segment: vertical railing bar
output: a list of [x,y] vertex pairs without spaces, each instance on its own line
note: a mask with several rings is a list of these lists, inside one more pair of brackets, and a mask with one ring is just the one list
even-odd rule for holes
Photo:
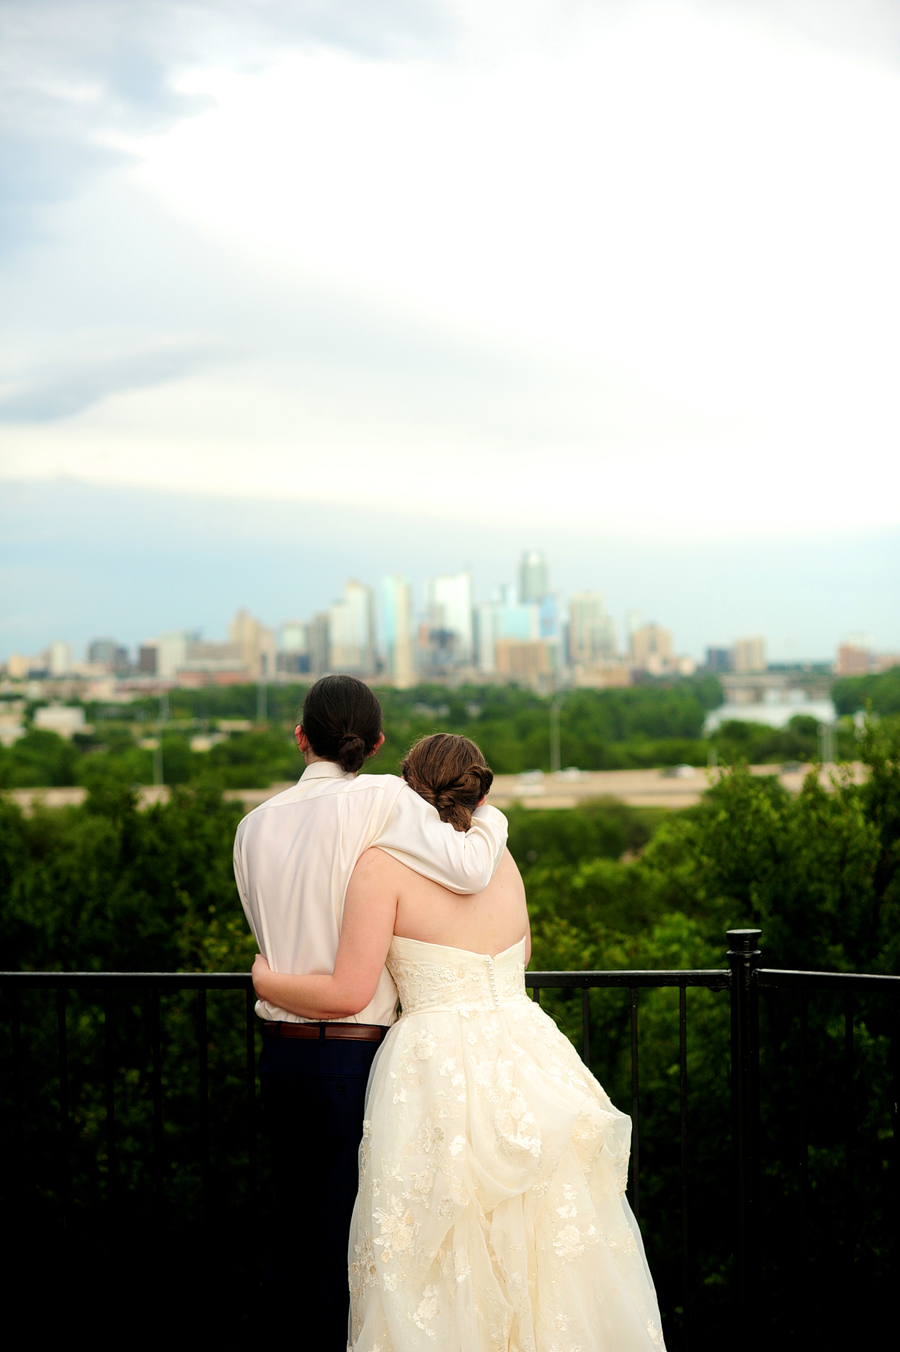
[[731,973],[731,1085],[735,1204],[733,1296],[736,1334],[734,1346],[742,1352],[750,1352],[758,1343],[759,1317],[760,1222],[759,1217],[759,1031],[758,990],[756,975],[760,954],[757,944],[762,932],[757,929],[734,929],[726,932],[729,942],[728,957]]
[[854,1212],[853,1195],[853,1082],[854,1056],[854,1019],[853,998],[851,992],[846,992],[844,1002],[845,1116],[845,1239],[846,1251],[851,1267],[854,1260],[854,1246],[853,1223]]
[[900,1218],[900,1111],[900,1041],[900,999],[895,998],[892,1003],[891,1053],[893,1076],[893,1092],[891,1097],[892,1153],[890,1168],[893,1179],[893,1261],[895,1272],[900,1258],[900,1233],[898,1233],[898,1218]]
[[201,1177],[201,1193],[204,1222],[209,1220],[209,1113],[208,1090],[208,1044],[207,995],[205,987],[199,987],[197,993],[197,1009],[199,1072],[199,1098],[201,1153],[200,1161]]
[[160,991],[158,985],[152,985],[150,991],[151,1080],[153,1119],[153,1174],[155,1201],[158,1210],[162,1207],[164,1199],[164,1172],[163,1149],[161,1029],[160,1006]]
[[103,1049],[106,1119],[105,1129],[107,1152],[107,1195],[110,1202],[115,1202],[117,1186],[117,1166],[115,1132],[115,1099],[112,1046],[113,1030],[110,991],[106,988],[103,995],[104,1040]]
[[809,1150],[808,1109],[808,1028],[809,998],[805,995],[801,999],[800,1022],[800,1139],[799,1162],[800,1194],[800,1222],[799,1229],[800,1259],[802,1272],[800,1297],[801,1307],[805,1302],[809,1271],[808,1258]]
[[64,1217],[67,1224],[70,1205],[71,1180],[70,1173],[68,1067],[67,1029],[66,1024],[66,989],[61,984],[57,989],[57,1028],[60,1144],[60,1191]]
[[590,1061],[590,993],[589,988],[586,984],[581,990],[582,1004],[582,1059],[584,1064],[589,1067]]
[[632,1205],[636,1220],[640,1223],[640,1189],[639,1166],[640,1139],[639,1134],[639,1079],[638,1056],[638,988],[631,986],[630,991],[632,1110]]
[[679,1044],[681,1179],[682,1243],[682,1310],[682,1348],[687,1352],[689,1341],[690,1268],[688,1234],[688,1167],[687,1144],[687,1042],[686,985],[679,986]]
[[[22,1130],[23,1108],[23,1057],[21,1031],[21,999],[19,990],[15,985],[10,992],[12,1012],[13,1086],[13,1132],[14,1146],[17,1160],[22,1161],[23,1135]],[[17,1179],[21,1170],[16,1170]]]
[[257,1179],[256,1132],[256,1060],[255,1031],[256,1025],[255,1002],[255,992],[251,986],[245,991],[246,1025],[246,1068],[247,1102],[248,1164],[248,1180],[251,1210],[255,1212]]
[[533,991],[532,998],[534,1002],[540,1005],[540,987],[535,985],[532,989]]

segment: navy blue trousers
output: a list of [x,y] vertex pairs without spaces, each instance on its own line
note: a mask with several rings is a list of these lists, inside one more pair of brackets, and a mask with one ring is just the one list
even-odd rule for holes
[[368,1076],[379,1043],[345,1040],[313,1040],[265,1037],[259,1067],[266,1128],[271,1142],[274,1192],[272,1221],[263,1240],[266,1250],[264,1277],[268,1318],[293,1340],[322,1352],[346,1352],[349,1314],[348,1263],[349,1228],[358,1185],[358,1157]]

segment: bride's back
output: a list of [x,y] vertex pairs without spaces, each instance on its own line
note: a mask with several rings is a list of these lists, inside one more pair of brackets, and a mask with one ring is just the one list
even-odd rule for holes
[[458,895],[425,878],[398,862],[382,855],[393,886],[397,887],[398,903],[394,934],[424,942],[459,948],[479,953],[494,955],[512,946],[527,933],[528,923],[524,885],[515,862],[507,850],[491,883],[482,892],[472,895]]

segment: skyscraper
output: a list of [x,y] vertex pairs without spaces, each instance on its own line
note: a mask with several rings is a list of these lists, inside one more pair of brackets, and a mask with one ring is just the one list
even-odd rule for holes
[[395,574],[382,579],[380,586],[379,625],[379,654],[392,681],[399,688],[406,688],[414,682],[412,646],[412,600],[409,580],[403,576]]
[[615,628],[613,619],[606,614],[603,594],[597,592],[574,593],[569,602],[569,629],[568,634],[569,660],[572,665],[591,666],[598,662],[612,658],[615,654]]
[[273,676],[276,670],[276,642],[274,632],[266,627],[245,609],[239,609],[229,625],[229,643],[236,646],[240,654],[240,658],[253,680],[265,680]]
[[474,652],[472,579],[470,572],[466,571],[455,575],[444,575],[429,580],[426,584],[426,600],[427,622],[429,629],[448,632],[455,637],[455,663],[464,666],[472,664]]
[[334,671],[361,676],[374,674],[373,598],[371,589],[355,580],[345,583],[343,600],[334,603],[330,608],[330,647],[329,666]]
[[765,640],[760,635],[736,640],[733,650],[734,654],[733,667],[736,672],[744,672],[765,671],[766,663]]
[[519,602],[533,602],[540,603],[549,590],[548,579],[548,568],[544,555],[538,551],[525,551],[522,556],[519,569]]
[[670,666],[674,657],[672,633],[656,623],[651,623],[634,630],[631,636],[631,654],[634,665],[639,669],[648,670],[655,674],[659,674]]

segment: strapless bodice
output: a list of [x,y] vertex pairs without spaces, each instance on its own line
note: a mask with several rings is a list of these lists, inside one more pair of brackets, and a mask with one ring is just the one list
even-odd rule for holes
[[404,1015],[434,1010],[456,1010],[464,1014],[492,1011],[517,1000],[528,999],[525,989],[525,938],[495,956],[394,936],[387,957],[386,965],[397,986]]

